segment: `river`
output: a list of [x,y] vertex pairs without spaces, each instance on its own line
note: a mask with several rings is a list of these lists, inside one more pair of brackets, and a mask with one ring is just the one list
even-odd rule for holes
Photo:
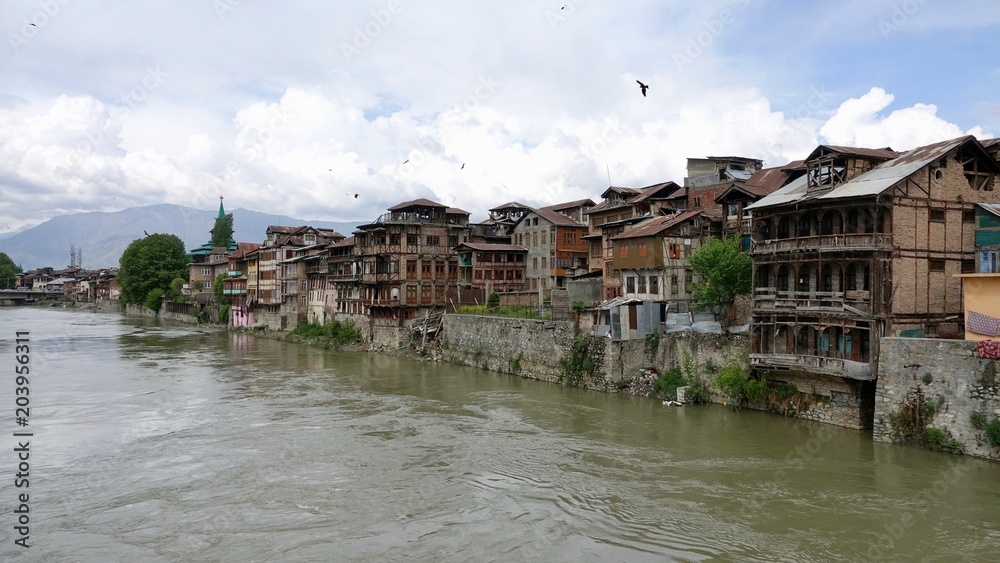
[[[866,433],[750,411],[734,412],[721,406],[666,407],[653,400],[581,390],[453,365],[316,349],[217,330],[86,312],[21,307],[0,309],[0,359],[5,435],[0,454],[0,556],[42,561],[633,561],[996,560],[1000,551],[1000,464],[873,442]],[[15,425],[15,332],[30,332],[30,417],[26,428]],[[18,439],[12,433],[31,431],[29,488],[15,488]],[[29,549],[15,544],[18,495],[30,491]]]

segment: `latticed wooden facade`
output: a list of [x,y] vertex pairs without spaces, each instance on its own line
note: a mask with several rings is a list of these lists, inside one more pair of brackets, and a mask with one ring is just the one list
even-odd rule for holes
[[459,261],[459,283],[464,287],[482,289],[488,294],[492,292],[502,293],[523,291],[525,283],[525,266],[527,249],[518,245],[475,243],[462,243],[455,248]]
[[401,325],[406,320],[414,318],[425,308],[445,305],[448,291],[458,288],[458,257],[453,249],[461,243],[467,241],[469,232],[468,213],[424,198],[397,204],[373,223],[360,226],[355,233],[355,250],[359,271],[361,303],[368,311],[373,321],[383,325]]
[[752,206],[754,276],[751,363],[756,369],[789,377],[798,374],[830,378],[810,391],[836,398],[867,411],[872,405],[880,336],[959,336],[963,314],[960,281],[951,275],[974,270],[974,202],[1000,200],[995,190],[997,163],[974,137],[963,137],[898,154],[890,150],[820,146],[806,160],[807,174]]

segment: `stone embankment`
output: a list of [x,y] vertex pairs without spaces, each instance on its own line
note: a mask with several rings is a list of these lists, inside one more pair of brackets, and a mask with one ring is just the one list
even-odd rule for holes
[[874,436],[875,441],[920,444],[932,448],[1000,461],[1000,444],[991,442],[991,427],[995,438],[1000,438],[1000,389],[997,360],[979,358],[975,341],[909,338],[883,338],[880,343],[879,371],[876,392]]

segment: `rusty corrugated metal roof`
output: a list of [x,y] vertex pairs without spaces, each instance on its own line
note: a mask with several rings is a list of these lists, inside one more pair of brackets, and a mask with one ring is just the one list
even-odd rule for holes
[[423,198],[412,200],[398,204],[387,209],[390,211],[396,211],[412,207],[427,207],[446,208],[448,206]]
[[675,215],[661,216],[653,218],[621,233],[612,237],[611,240],[616,240],[654,236],[673,227],[681,224],[702,214],[701,210],[689,210]]

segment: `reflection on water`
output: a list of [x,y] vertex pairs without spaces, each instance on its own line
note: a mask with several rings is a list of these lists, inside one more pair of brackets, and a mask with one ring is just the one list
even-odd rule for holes
[[[863,433],[753,412],[736,413],[721,407],[665,408],[656,401],[578,390],[463,367],[364,354],[331,352],[220,331],[69,311],[17,308],[0,310],[0,327],[32,331],[32,387],[32,557],[41,560],[458,560],[462,561],[865,560],[993,560],[1000,547],[1000,466],[982,461],[874,443]],[[16,554],[9,517],[0,528],[0,555]],[[0,341],[0,357],[12,357],[11,335]],[[13,382],[6,378],[3,396],[13,397]]]

